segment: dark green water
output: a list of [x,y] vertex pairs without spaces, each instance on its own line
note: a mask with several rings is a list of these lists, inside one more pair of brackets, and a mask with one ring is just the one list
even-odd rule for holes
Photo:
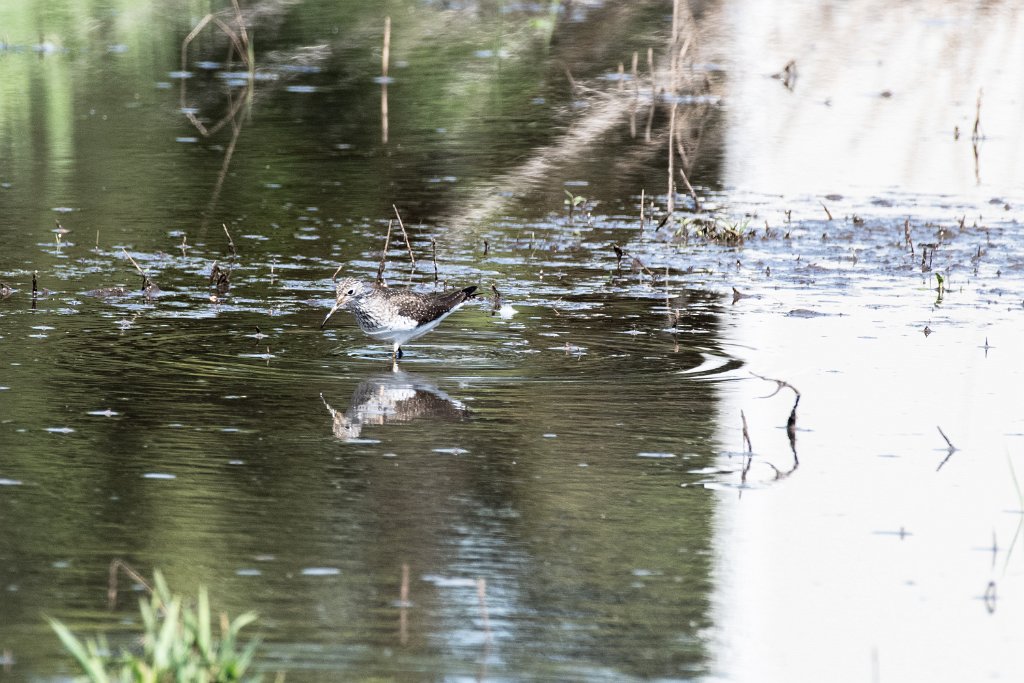
[[[461,12],[411,2],[393,5],[387,143],[382,142],[380,56],[384,12],[360,3],[264,4],[253,30],[258,76],[251,91],[223,86],[225,42],[209,29],[191,46],[188,80],[180,79],[177,48],[206,5],[121,7],[101,2],[80,14],[25,2],[0,13],[9,47],[0,54],[3,88],[2,280],[19,291],[0,303],[0,428],[3,486],[0,584],[6,586],[0,640],[20,678],[47,677],[70,668],[41,616],[57,616],[81,632],[125,633],[133,627],[133,597],[105,611],[107,565],[119,557],[145,573],[159,567],[184,592],[206,583],[221,610],[259,610],[265,669],[295,681],[377,676],[411,679],[489,675],[503,677],[688,676],[707,671],[712,493],[678,486],[688,470],[711,462],[715,388],[692,370],[729,361],[715,342],[717,296],[702,294],[674,340],[621,333],[667,327],[665,314],[651,312],[661,295],[620,296],[636,279],[580,260],[615,233],[569,222],[562,207],[567,180],[575,193],[606,192],[627,205],[656,155],[617,130],[574,165],[502,189],[494,176],[552,141],[570,124],[573,96],[559,63],[571,59],[580,80],[600,76],[614,53],[664,44],[664,7],[511,10],[485,5]],[[457,314],[431,335],[409,346],[399,374],[391,372],[385,349],[361,336],[349,317],[318,330],[331,297],[330,277],[339,263],[351,274],[372,274],[394,204],[399,206],[421,261],[415,281],[434,286],[433,239],[440,280],[498,287],[517,313],[497,317],[486,300]],[[464,211],[464,201],[504,193],[525,210],[511,222],[498,215],[451,230],[444,218]],[[206,138],[180,112],[179,85],[208,129],[239,97],[252,99],[235,123]],[[403,280],[407,265],[396,227],[389,278]],[[216,261],[233,269],[226,294],[207,285]],[[126,250],[163,291],[147,300]],[[643,155],[624,175],[606,165],[631,149]],[[399,603],[403,565],[410,571],[409,606]],[[31,272],[43,293],[31,304]],[[222,224],[227,225],[238,252],[233,259]],[[70,232],[56,239],[54,219]]]
[[[0,424],[0,651],[4,680],[65,680],[74,671],[43,616],[127,645],[140,625],[129,583],[112,611],[106,605],[108,566],[119,558],[147,575],[159,568],[182,593],[208,585],[215,610],[259,612],[260,671],[290,680],[878,680],[926,672],[933,681],[1020,671],[1007,646],[1020,628],[1019,501],[1011,482],[1024,428],[1014,406],[1024,291],[1012,112],[1013,89],[991,75],[982,47],[974,74],[986,84],[984,140],[951,139],[953,124],[969,132],[977,87],[968,76],[952,101],[898,88],[904,71],[886,62],[886,80],[870,80],[869,56],[842,69],[799,40],[778,41],[755,3],[696,3],[683,21],[690,51],[675,100],[665,59],[672,32],[672,3],[264,2],[244,5],[255,59],[252,78],[212,24],[189,45],[182,74],[181,41],[216,3],[60,3],[19,0],[0,6],[0,284]],[[399,368],[342,313],[321,331],[336,272],[372,278],[396,207],[409,234],[415,269],[395,223],[385,275],[393,287],[480,286],[484,295],[408,346]],[[671,102],[690,180],[718,221],[695,222],[686,190],[673,195],[680,212],[664,225]],[[970,32],[940,5],[916,4],[916,16],[889,19],[896,35]],[[800,386],[799,461],[784,428],[793,403],[750,371]],[[789,12],[783,33],[841,35],[828,14]],[[791,92],[770,76],[789,60],[796,53],[802,74]],[[919,132],[884,142],[858,116]],[[836,129],[859,135],[829,166],[816,155],[841,143]],[[939,422],[963,451],[935,472],[947,452],[934,425]],[[392,18],[388,79],[380,79],[385,15]],[[1018,25],[1005,6],[977,19],[980,25]],[[995,581],[1003,601],[991,616],[979,596]],[[949,59],[939,47],[920,51],[925,66]],[[210,284],[213,266],[231,271],[227,288]],[[741,409],[756,449],[742,454]],[[846,8],[851,24],[872,33],[859,8]],[[158,287],[147,295],[129,255]],[[976,661],[921,653],[977,651]],[[647,48],[658,72],[653,110]],[[921,109],[951,116],[923,126]]]

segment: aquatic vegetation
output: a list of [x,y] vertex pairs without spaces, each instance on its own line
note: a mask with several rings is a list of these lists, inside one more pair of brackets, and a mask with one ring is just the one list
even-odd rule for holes
[[247,612],[230,621],[225,613],[220,616],[221,632],[219,641],[211,634],[209,597],[204,586],[199,588],[195,606],[190,605],[182,596],[172,593],[161,573],[154,572],[154,587],[148,600],[140,600],[140,611],[145,630],[141,637],[142,655],[126,652],[113,655],[105,637],[79,638],[63,623],[53,618],[47,619],[69,653],[75,658],[89,681],[99,683],[110,681],[144,683],[169,680],[186,681],[214,681],[224,683],[238,681],[257,681],[258,677],[246,676],[254,657],[259,641],[254,639],[243,645],[238,641],[241,629],[256,621],[255,613]]
[[731,246],[739,246],[743,244],[746,237],[751,233],[749,220],[745,218],[741,220],[732,220],[719,216],[686,216],[680,220],[675,232],[675,236],[687,240],[691,235],[706,241]]
[[566,199],[562,203],[567,207],[570,224],[573,220],[575,212],[588,220],[589,223],[590,218],[587,198],[579,195],[574,195],[571,191],[565,190]]

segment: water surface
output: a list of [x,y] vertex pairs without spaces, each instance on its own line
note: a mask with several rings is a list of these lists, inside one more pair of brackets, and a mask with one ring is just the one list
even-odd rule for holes
[[[11,680],[64,680],[73,669],[42,616],[130,645],[138,624],[131,584],[107,610],[107,567],[119,558],[146,574],[158,567],[181,592],[208,585],[216,610],[260,612],[261,672],[303,682],[343,678],[549,680],[972,680],[1020,675],[1013,639],[1021,630],[1021,372],[1024,288],[1015,104],[1020,81],[979,31],[998,28],[999,45],[1020,44],[1019,12],[1000,2],[964,19],[959,3],[912,3],[898,13],[851,7],[763,16],[755,3],[699,3],[680,22],[686,68],[671,71],[672,4],[466,5],[393,4],[388,77],[381,75],[384,12],[352,2],[252,4],[253,72],[212,27],[191,43],[182,69],[180,43],[211,6],[99,3],[85,10],[26,1],[0,9],[0,237],[0,563],[0,649]],[[336,271],[372,278],[397,209],[417,260],[412,268],[396,221],[384,277],[424,291],[476,283],[485,295],[409,346],[399,368],[343,314],[321,331]],[[667,216],[669,144],[687,155],[674,157],[674,215]],[[681,164],[702,204],[698,213],[677,172]],[[971,136],[981,88],[980,135]],[[779,75],[792,58],[796,80]]]

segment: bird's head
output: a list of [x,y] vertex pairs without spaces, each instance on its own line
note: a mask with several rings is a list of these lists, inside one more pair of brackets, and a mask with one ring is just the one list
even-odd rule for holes
[[340,309],[350,307],[351,304],[358,301],[370,292],[370,287],[361,281],[353,278],[345,278],[337,282],[336,287],[336,302],[325,318],[320,327],[322,329],[333,314]]

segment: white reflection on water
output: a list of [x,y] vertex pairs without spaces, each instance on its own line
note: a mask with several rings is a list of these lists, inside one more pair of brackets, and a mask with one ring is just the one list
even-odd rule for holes
[[[894,5],[880,0],[855,3],[735,0],[724,13],[730,63],[727,104],[729,110],[725,184],[747,191],[784,193],[871,192],[894,189],[940,194],[991,194],[1019,190],[1024,182],[1024,128],[1020,125],[1024,106],[1024,12],[1012,3],[940,2],[917,1]],[[980,121],[978,184],[971,140],[979,88],[983,90]],[[797,76],[792,93],[770,74],[780,72],[789,60],[796,60]]]
[[[722,667],[732,680],[870,680],[872,651],[878,653],[882,680],[975,680],[1023,672],[1015,641],[1023,632],[1024,548],[1019,537],[1020,503],[1010,469],[1024,482],[1024,423],[1017,400],[1024,373],[1014,351],[1024,343],[1018,312],[1001,309],[987,316],[967,308],[934,314],[942,329],[926,337],[920,330],[913,305],[869,308],[862,299],[842,316],[803,320],[772,313],[805,301],[798,292],[779,304],[735,317],[732,333],[737,344],[757,347],[748,354],[749,369],[792,382],[803,394],[799,414],[800,469],[784,481],[758,488],[720,493],[718,622],[723,636]],[[737,451],[741,442],[739,412],[745,410],[756,454],[750,477],[769,483],[774,473],[763,461],[782,467],[791,461],[784,428],[792,398],[757,399],[775,388],[753,379],[725,395],[720,421],[722,442]],[[995,614],[989,614],[981,597],[991,579],[999,591]],[[959,449],[950,456],[938,425]],[[996,348],[983,349],[986,335]]]
[[[717,524],[716,675],[734,681],[910,681],[1019,680],[1024,671],[1017,643],[1024,630],[1024,545],[1020,494],[1012,478],[1024,483],[1024,424],[1019,399],[1024,373],[1017,351],[1024,343],[1024,282],[1019,267],[1017,210],[988,204],[991,197],[1020,198],[1023,182],[1024,12],[1008,3],[770,3],[736,0],[725,14],[732,29],[725,184],[742,191],[807,198],[830,192],[856,197],[901,193],[910,200],[904,209],[919,223],[921,198],[952,195],[951,203],[1007,221],[1002,264],[971,273],[962,258],[951,262],[959,283],[953,296],[936,305],[933,278],[899,269],[896,255],[875,279],[853,264],[840,297],[832,285],[741,282],[759,295],[733,307],[727,336],[746,362],[745,381],[724,385],[718,435],[725,450],[742,449],[740,410],[746,414],[756,455],[748,479],[755,486],[721,490]],[[766,462],[784,471],[792,462],[785,426],[792,400],[788,394],[761,401],[775,387],[746,375],[747,371],[792,382],[802,393],[798,426],[799,469],[781,481]],[[792,93],[769,76],[794,58],[799,72]],[[983,89],[977,178],[971,138],[978,88]],[[954,210],[933,200],[923,211],[950,225]],[[806,318],[785,315],[794,308],[828,314]],[[951,455],[936,426],[959,448]],[[872,212],[871,203],[853,201],[856,211]],[[723,469],[733,468],[736,456],[721,456]]]

